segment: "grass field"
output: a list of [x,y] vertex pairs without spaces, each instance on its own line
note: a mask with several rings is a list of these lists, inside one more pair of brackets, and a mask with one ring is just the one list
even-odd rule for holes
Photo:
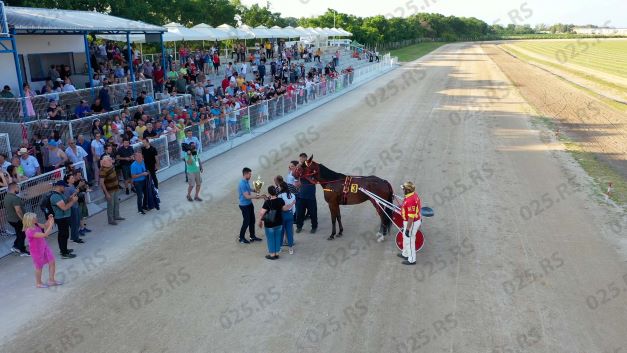
[[523,41],[505,45],[507,47],[515,49],[518,48],[524,49],[540,55],[547,60],[562,64],[570,63],[627,79],[627,40],[608,40],[586,39],[579,39],[576,40],[534,41]]
[[400,62],[407,62],[415,60],[421,57],[438,48],[443,45],[448,44],[441,42],[423,42],[398,49],[390,51],[392,56],[397,56]]

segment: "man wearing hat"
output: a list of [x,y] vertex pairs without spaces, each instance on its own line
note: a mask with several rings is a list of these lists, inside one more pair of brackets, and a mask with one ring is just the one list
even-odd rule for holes
[[76,193],[67,198],[64,194],[65,189],[68,185],[64,180],[54,182],[52,194],[50,196],[50,203],[52,206],[54,218],[58,228],[58,242],[60,253],[62,258],[73,258],[77,255],[70,253],[73,251],[67,247],[69,235],[71,218],[71,207],[78,201],[78,197]]
[[415,192],[415,186],[412,181],[407,181],[400,186],[404,192],[405,196],[401,209],[401,213],[403,220],[403,252],[397,256],[405,259],[402,263],[405,265],[416,265],[416,250],[415,245],[416,239],[416,235],[421,225],[421,217],[420,213],[421,207],[421,200]]
[[23,147],[17,152],[20,157],[20,165],[24,171],[24,175],[29,178],[33,177],[37,175],[41,174],[41,171],[39,163],[36,158],[29,154],[27,149]]

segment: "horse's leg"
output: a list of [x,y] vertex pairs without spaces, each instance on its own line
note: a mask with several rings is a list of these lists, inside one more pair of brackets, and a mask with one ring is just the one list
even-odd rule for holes
[[338,237],[341,237],[343,234],[343,226],[341,220],[341,216],[340,207],[341,206],[337,205],[337,219],[339,226],[339,230]]
[[328,240],[332,240],[335,238],[336,230],[336,220],[337,214],[335,210],[335,206],[333,201],[328,204],[329,206],[330,211],[331,215],[332,227],[332,232],[328,239]]
[[381,221],[381,223],[379,231],[376,236],[377,236],[377,240],[378,242],[382,242],[385,238],[384,237],[387,233],[387,229],[384,229],[385,219],[385,215],[383,214],[384,210],[382,210],[382,206],[380,206],[373,200],[371,200],[371,201],[380,217]]

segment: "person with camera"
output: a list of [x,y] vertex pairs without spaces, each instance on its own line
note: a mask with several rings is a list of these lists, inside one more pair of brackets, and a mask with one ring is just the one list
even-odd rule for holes
[[[181,148],[183,152],[183,158],[186,158],[186,156],[191,149],[191,144],[195,144],[196,151],[199,151],[202,147],[200,141],[197,137],[193,136],[193,133],[191,129],[185,130],[185,136],[186,136],[183,140],[181,144]],[[186,182],[189,182],[187,167],[187,163],[184,164],[185,172]]]
[[[73,242],[78,243],[85,243],[79,236],[80,222],[80,211],[78,202],[73,203],[70,209],[70,216],[69,220],[70,226],[70,238]],[[68,200],[74,195],[78,196],[79,193],[77,189],[74,185],[75,181],[74,173],[70,172],[71,173],[66,174],[63,179],[67,185],[64,190],[64,195]]]
[[[202,163],[201,162],[196,149],[196,144],[192,142],[187,152],[187,155],[185,159],[186,168],[188,175],[188,185],[187,200],[191,202],[194,201],[203,201],[199,196],[202,180],[201,175],[200,175],[203,171]],[[195,186],[195,196],[192,200],[191,193]]]
[[49,198],[54,217],[55,222],[58,228],[58,234],[57,238],[61,256],[64,259],[77,257],[72,252],[72,250],[67,248],[68,239],[70,234],[71,212],[71,208],[78,200],[77,193],[71,195],[69,198],[65,196],[65,188],[69,185],[64,181],[57,181],[53,186],[53,191]]
[[63,109],[59,106],[58,105],[56,101],[51,99],[49,102],[49,106],[47,110],[48,119],[53,120],[64,120],[65,116],[65,113]]

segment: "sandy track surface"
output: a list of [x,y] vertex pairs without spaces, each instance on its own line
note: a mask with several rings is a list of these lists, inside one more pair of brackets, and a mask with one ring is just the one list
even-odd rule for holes
[[624,177],[627,178],[627,118],[624,113],[619,112],[593,97],[562,80],[534,66],[527,64],[520,60],[512,57],[494,45],[484,43],[483,48],[516,86],[524,98],[543,115],[552,118],[559,124],[560,128],[575,139],[582,146],[585,151],[594,153],[607,163]]
[[[75,260],[61,260],[59,266],[72,280],[56,291],[36,291],[24,284],[32,280],[28,260],[3,266],[3,314],[1,352],[399,352],[608,352],[627,347],[624,331],[627,326],[627,269],[618,238],[609,228],[607,211],[588,196],[588,179],[568,156],[554,150],[529,123],[529,107],[478,44],[453,44],[445,47],[333,102],[207,163],[205,202],[189,204],[183,199],[185,185],[180,177],[164,183],[161,213],[136,218],[131,203],[123,204],[122,214],[133,218],[88,239]],[[285,174],[286,164],[302,150],[314,154],[315,159],[340,172],[379,175],[396,186],[406,179],[415,180],[424,203],[434,207],[437,215],[423,224],[427,240],[415,267],[401,266],[392,238],[380,244],[373,241],[378,219],[371,204],[342,207],[345,236],[333,242],[325,239],[330,232],[329,213],[318,190],[320,225],[317,234],[298,233],[295,255],[283,254],[278,261],[264,260],[265,244],[240,245],[234,242],[240,219],[235,190],[242,166],[250,166],[268,182],[273,174]],[[91,259],[95,265],[87,266],[81,257]],[[91,222],[104,224],[103,214]],[[70,264],[79,275],[69,275]],[[376,106],[369,94],[379,97]]]

